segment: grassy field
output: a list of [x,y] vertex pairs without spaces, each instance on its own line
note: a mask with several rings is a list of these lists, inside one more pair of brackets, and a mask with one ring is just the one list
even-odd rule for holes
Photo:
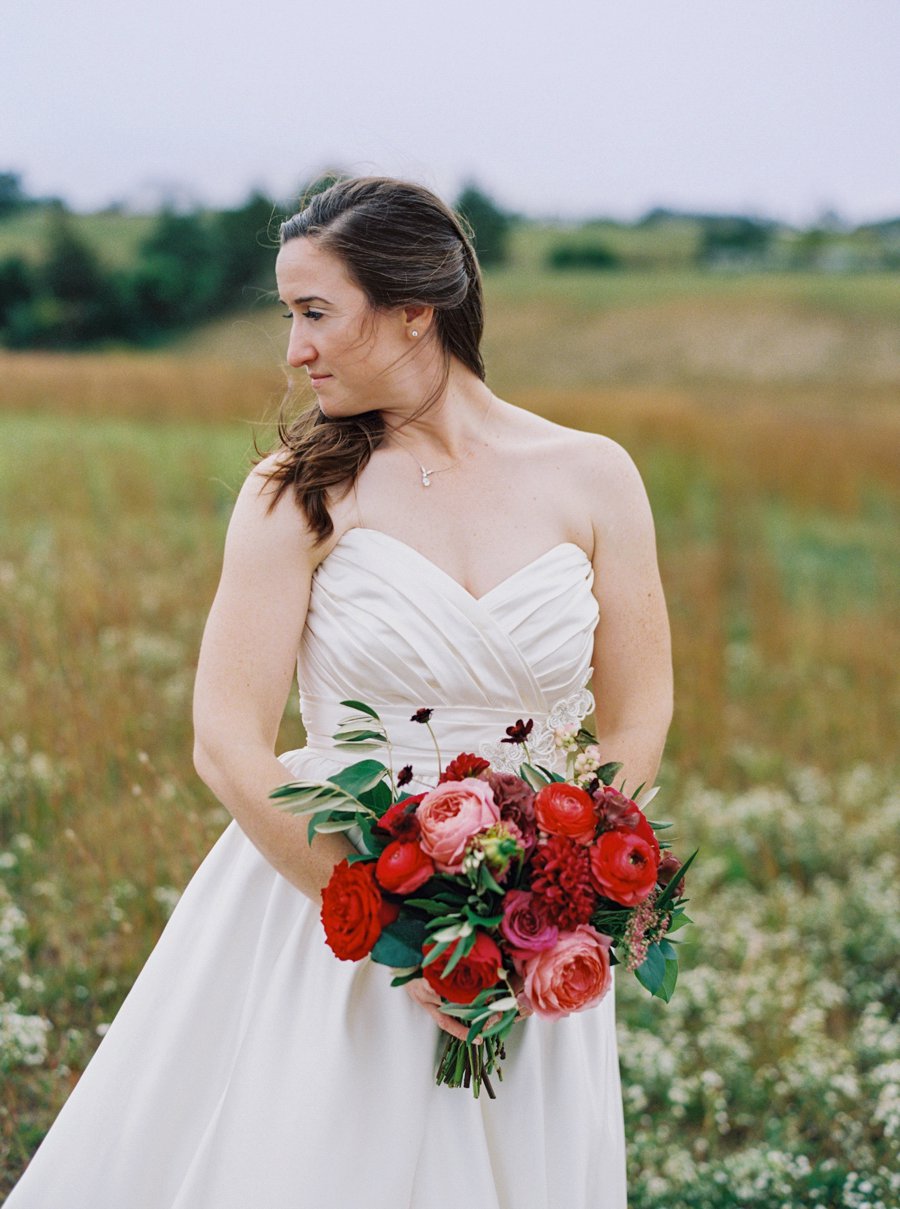
[[[700,844],[679,990],[667,1008],[622,982],[618,1010],[633,1209],[891,1205],[898,1197],[890,1172],[900,1134],[898,868],[890,845],[900,817],[896,779],[898,522],[897,302],[882,279],[621,278],[537,278],[489,277],[488,379],[499,394],[575,427],[606,432],[632,452],[651,495],[674,641],[677,710],[661,774],[660,814],[674,819],[685,850]],[[191,770],[190,694],[200,634],[218,575],[225,526],[256,433],[263,446],[286,379],[278,361],[285,328],[262,304],[246,316],[214,325],[164,355],[0,356],[0,614],[3,693],[0,703],[0,1160],[4,1191],[24,1165],[99,1041],[192,872],[229,819]],[[303,741],[295,699],[284,717],[278,751]]]

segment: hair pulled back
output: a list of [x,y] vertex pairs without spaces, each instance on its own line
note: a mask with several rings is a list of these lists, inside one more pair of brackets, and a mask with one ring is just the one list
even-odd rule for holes
[[[318,247],[339,257],[351,279],[362,289],[373,311],[417,304],[434,307],[433,337],[439,341],[442,357],[441,381],[410,419],[425,412],[445,391],[453,355],[483,381],[485,370],[480,350],[483,327],[483,295],[480,271],[472,244],[460,216],[424,186],[394,178],[369,176],[341,179],[318,193],[280,226],[280,245],[297,238],[314,238]],[[284,455],[266,476],[277,485],[268,509],[291,487],[319,544],[335,529],[327,507],[329,488],[345,496],[385,435],[385,423],[378,409],[352,417],[332,418],[323,414],[316,403],[291,419],[287,414],[292,398],[290,391],[282,404],[276,427]]]

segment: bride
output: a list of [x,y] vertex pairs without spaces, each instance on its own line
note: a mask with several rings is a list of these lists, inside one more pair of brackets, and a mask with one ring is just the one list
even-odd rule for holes
[[[439,769],[410,714],[429,706],[445,752],[486,750],[517,717],[533,718],[537,732],[595,709],[598,743],[632,789],[656,777],[673,709],[670,637],[648,497],[628,452],[607,437],[560,427],[493,395],[481,358],[482,286],[475,252],[455,213],[426,188],[394,178],[361,177],[338,181],[282,225],[276,276],[289,334],[287,360],[315,391],[317,406],[279,425],[279,444],[250,470],[236,501],[225,543],[221,579],[202,638],[194,700],[196,772],[234,817],[192,878],[102,1043],[6,1204],[11,1209],[455,1209],[626,1209],[625,1148],[612,990],[596,1007],[555,1021],[529,1014],[525,1000],[509,1040],[496,1100],[433,1082],[442,1031],[465,1037],[466,1026],[437,1010],[438,999],[422,977],[395,989],[384,965],[338,960],[324,942],[320,897],[335,864],[355,848],[345,832],[307,838],[307,820],[276,808],[268,793],[291,779],[322,780],[358,757],[335,746],[333,737],[351,697],[375,704],[420,789],[435,783]],[[307,743],[278,757],[273,749],[296,666]]]

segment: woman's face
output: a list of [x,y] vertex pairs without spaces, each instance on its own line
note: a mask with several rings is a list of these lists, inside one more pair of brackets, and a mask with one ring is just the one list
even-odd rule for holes
[[349,278],[340,258],[318,247],[314,239],[302,237],[289,240],[279,251],[275,267],[279,296],[292,322],[286,361],[295,368],[306,368],[323,414],[334,417],[360,414],[397,401],[398,377],[391,369],[413,343],[403,307],[390,312],[373,312],[363,291]]

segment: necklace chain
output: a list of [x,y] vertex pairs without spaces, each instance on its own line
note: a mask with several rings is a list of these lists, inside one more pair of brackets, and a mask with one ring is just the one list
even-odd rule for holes
[[[459,457],[446,466],[439,468],[427,469],[396,435],[392,431],[391,436],[406,453],[413,459],[420,470],[421,476],[421,483],[423,487],[429,487],[433,476],[441,473],[452,468],[460,461]],[[482,429],[486,421],[487,416],[494,400],[494,396],[492,392],[482,420]],[[465,456],[471,456],[471,451]]]

